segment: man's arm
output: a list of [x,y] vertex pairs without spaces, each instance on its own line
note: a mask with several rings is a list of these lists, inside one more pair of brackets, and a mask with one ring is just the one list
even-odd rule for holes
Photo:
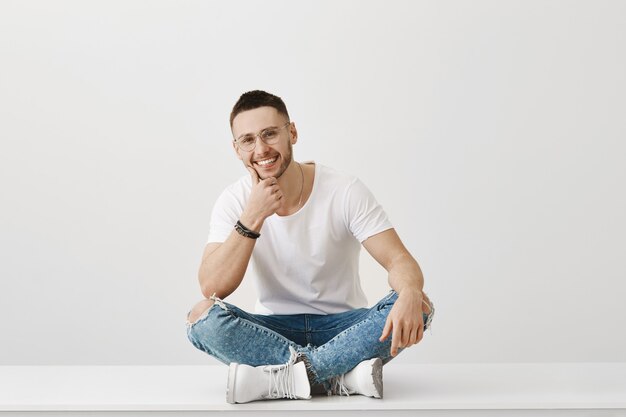
[[[242,281],[250,259],[256,240],[241,235],[235,230],[233,225],[233,230],[224,243],[208,243],[205,248],[198,274],[199,281],[202,293],[207,299],[215,293],[219,298],[225,298],[237,289]],[[271,177],[261,181],[254,169],[248,167],[252,180],[252,188],[248,202],[240,218],[241,223],[251,230],[259,232],[266,218],[274,214],[281,204],[282,192],[278,186],[275,178]]]
[[393,357],[397,355],[397,348],[405,348],[417,343],[423,338],[424,325],[422,315],[422,306],[425,296],[422,291],[424,284],[423,274],[418,264],[405,247],[394,229],[389,229],[364,240],[363,245],[376,261],[388,271],[388,278],[390,286],[398,293],[398,298],[389,314],[384,328],[380,338],[382,342],[392,333],[391,353]]
[[230,235],[224,243],[208,243],[205,247],[198,275],[200,285],[202,293],[206,298],[210,298],[214,294],[218,297],[223,299],[236,290],[242,281],[255,244],[255,240],[242,236],[233,229]]

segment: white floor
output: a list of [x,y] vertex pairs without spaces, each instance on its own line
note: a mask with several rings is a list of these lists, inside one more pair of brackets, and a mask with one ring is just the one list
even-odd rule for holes
[[626,416],[626,363],[474,364],[448,364],[396,365],[392,363],[384,368],[384,399],[380,400],[360,396],[342,397],[315,396],[310,400],[263,401],[239,405],[228,405],[225,400],[227,366],[0,366],[0,414],[24,414],[67,415],[67,411],[98,412],[98,416],[111,415],[135,415],[146,411],[160,415],[201,414],[215,414],[230,410],[229,415],[284,415],[295,410],[306,411],[306,415],[378,415],[382,414],[395,415],[477,416],[490,415],[594,415]]

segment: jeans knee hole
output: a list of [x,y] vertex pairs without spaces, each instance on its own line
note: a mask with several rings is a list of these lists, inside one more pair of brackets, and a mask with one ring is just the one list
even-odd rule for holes
[[189,326],[192,326],[196,324],[204,319],[208,316],[209,312],[213,306],[214,305],[212,305],[207,308],[192,322],[190,318],[192,311],[190,311],[187,317],[187,322]]

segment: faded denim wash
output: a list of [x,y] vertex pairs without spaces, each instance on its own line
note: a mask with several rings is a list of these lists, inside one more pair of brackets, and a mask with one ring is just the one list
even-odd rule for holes
[[[387,295],[371,308],[361,308],[341,313],[324,315],[306,314],[282,315],[261,315],[248,313],[214,296],[215,301],[209,310],[193,323],[187,322],[187,336],[194,346],[226,364],[234,362],[255,366],[286,363],[290,358],[290,345],[304,358],[312,385],[322,384],[328,388],[328,381],[351,370],[362,361],[380,356],[384,363],[390,362],[391,335],[383,342],[379,341],[388,315],[399,294],[392,289]],[[435,310],[431,301],[430,314],[423,313],[424,330],[430,327]]]

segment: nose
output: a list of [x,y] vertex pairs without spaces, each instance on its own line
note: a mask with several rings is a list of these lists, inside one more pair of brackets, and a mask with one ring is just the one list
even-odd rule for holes
[[255,138],[255,149],[254,149],[256,154],[264,154],[269,150],[269,146],[261,139],[259,135]]

